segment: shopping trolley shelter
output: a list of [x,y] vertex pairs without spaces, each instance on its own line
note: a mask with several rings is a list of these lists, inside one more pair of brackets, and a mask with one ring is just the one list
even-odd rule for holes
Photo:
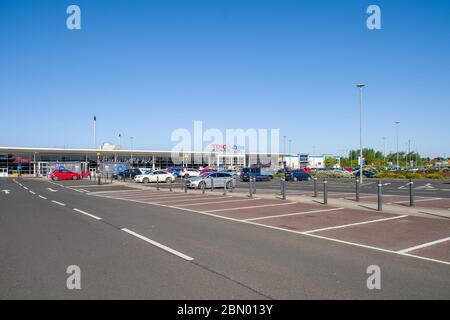
[[[58,183],[43,179],[19,179],[1,181],[1,189],[8,189],[10,194],[2,194],[2,218],[5,231],[0,235],[3,248],[1,260],[10,277],[1,277],[2,288],[17,283],[13,290],[0,292],[1,296],[39,296],[36,288],[48,286],[55,278],[55,268],[45,269],[51,261],[60,266],[69,261],[79,265],[91,282],[85,283],[85,290],[76,294],[85,297],[207,298],[284,298],[291,299],[314,298],[342,298],[346,299],[373,298],[448,298],[450,294],[450,219],[421,217],[366,209],[349,208],[312,202],[301,202],[260,196],[256,193],[250,198],[245,193],[210,191],[175,190],[137,187],[121,184],[99,186],[90,181]],[[367,268],[372,265],[380,266],[382,276],[382,290],[368,290],[366,283],[368,277]],[[46,293],[51,296],[66,297],[74,294],[62,289],[53,289]],[[26,267],[19,256],[22,252],[22,259],[35,259],[36,267]],[[48,281],[27,278],[25,270],[32,271],[34,276]],[[36,260],[38,253],[45,254],[46,259]],[[105,286],[102,281],[107,278],[113,284]],[[392,195],[390,202],[403,202]],[[26,256],[32,246],[33,254]],[[120,290],[111,289],[116,284]]]

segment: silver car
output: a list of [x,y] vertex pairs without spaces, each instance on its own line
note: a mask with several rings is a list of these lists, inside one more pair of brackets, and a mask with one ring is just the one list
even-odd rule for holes
[[200,189],[205,188],[211,188],[212,185],[215,188],[223,188],[225,184],[228,190],[236,186],[236,180],[231,174],[220,172],[213,172],[211,173],[205,174],[198,177],[193,177],[186,179],[185,183],[188,188],[196,188]]

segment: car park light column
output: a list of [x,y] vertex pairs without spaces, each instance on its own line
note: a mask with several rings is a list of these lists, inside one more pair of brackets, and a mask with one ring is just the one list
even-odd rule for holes
[[362,99],[363,88],[366,86],[363,84],[358,84],[357,86],[360,90],[359,89],[360,93],[360,174],[359,172],[360,178],[360,182],[362,185],[363,181],[363,158],[362,139],[362,105],[363,97]]

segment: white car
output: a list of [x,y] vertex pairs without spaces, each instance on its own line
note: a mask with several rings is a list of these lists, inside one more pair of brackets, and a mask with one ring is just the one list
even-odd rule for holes
[[154,171],[148,171],[144,174],[135,176],[134,181],[140,183],[161,182],[169,183],[170,182],[174,182],[176,177],[172,174],[162,170],[156,170]]
[[194,177],[198,177],[200,174],[200,170],[197,169],[187,168],[185,169],[184,169],[180,176],[184,178]]
[[188,188],[196,188],[200,189],[205,188],[211,188],[211,184],[213,184],[214,188],[223,188],[226,183],[227,190],[233,188],[236,186],[236,180],[231,174],[219,172],[214,172],[206,174],[196,177],[188,178],[185,183]]

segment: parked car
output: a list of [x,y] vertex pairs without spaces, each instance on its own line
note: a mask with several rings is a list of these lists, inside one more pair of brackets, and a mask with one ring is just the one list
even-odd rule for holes
[[181,177],[186,178],[192,177],[196,177],[200,175],[200,170],[191,168],[185,168],[181,173]]
[[283,176],[284,176],[285,180],[285,181],[289,181],[292,180],[292,172],[291,170],[287,168],[282,168],[284,169],[279,169],[277,172],[278,175]]
[[307,173],[300,169],[296,169],[298,170],[294,170],[291,172],[291,176],[292,180],[297,181],[310,181],[311,179],[311,175]]
[[205,168],[201,170],[200,171],[200,175],[209,174],[207,173],[217,172],[217,170],[215,169],[209,168]]
[[273,175],[269,174],[266,173],[261,171],[261,168],[243,168],[241,171],[240,176],[241,180],[245,182],[249,181],[249,177],[251,176],[256,178],[256,181],[269,181],[273,179]]
[[172,174],[176,177],[180,177],[182,174],[185,168],[183,167],[169,167],[168,169],[167,167],[167,172]]
[[134,178],[135,182],[142,183],[143,183],[158,182],[156,181],[168,183],[172,181],[173,183],[175,180],[175,176],[167,171],[163,170],[157,170],[153,171],[149,171],[144,174],[136,175]]
[[[369,178],[373,178],[375,175],[375,173],[371,171],[365,170],[363,170],[363,173],[364,177]],[[359,170],[355,172],[355,176],[358,177],[360,177],[360,170]]]
[[60,180],[77,180],[82,178],[82,176],[78,173],[65,169],[59,169],[51,172],[50,176],[49,176],[51,180],[57,181]]
[[227,173],[231,175],[236,178],[236,177],[240,176],[240,170],[236,170],[226,169],[227,170],[223,170],[219,172]]
[[236,179],[231,175],[227,173],[217,172],[208,173],[197,177],[188,178],[185,182],[187,188],[196,188],[200,189],[205,188],[211,188],[211,182],[214,188],[223,188],[225,184],[228,190],[236,186]]
[[113,175],[113,179],[133,178],[136,176],[144,173],[144,171],[138,168],[130,168],[120,172],[114,172]]

